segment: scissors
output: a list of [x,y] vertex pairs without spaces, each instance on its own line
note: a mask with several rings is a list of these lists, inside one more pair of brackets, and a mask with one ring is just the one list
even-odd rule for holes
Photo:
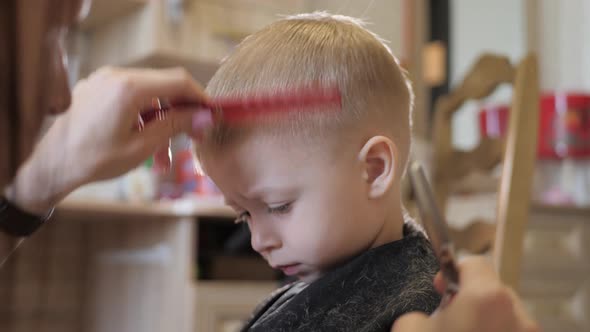
[[454,251],[454,246],[450,238],[446,222],[437,206],[430,186],[421,165],[417,162],[412,162],[409,169],[409,177],[416,196],[418,208],[421,219],[439,262],[441,272],[443,277],[446,282],[446,288],[439,307],[443,308],[449,304],[452,299],[459,289],[459,274]]

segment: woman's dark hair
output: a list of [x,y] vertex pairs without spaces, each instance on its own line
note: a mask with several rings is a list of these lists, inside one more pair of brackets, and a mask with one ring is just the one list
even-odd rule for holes
[[21,160],[21,148],[18,140],[20,124],[19,114],[18,89],[18,68],[17,55],[18,51],[17,38],[17,21],[16,1],[10,0],[0,1],[0,188],[2,188],[13,178]]

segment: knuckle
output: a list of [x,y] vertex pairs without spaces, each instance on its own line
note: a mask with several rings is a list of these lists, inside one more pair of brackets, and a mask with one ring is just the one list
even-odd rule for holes
[[182,67],[175,67],[174,70],[179,79],[185,83],[191,82],[192,80],[192,76],[186,68]]
[[98,69],[95,73],[95,76],[102,77],[108,77],[113,76],[116,71],[115,67],[107,65]]
[[130,75],[126,75],[122,73],[118,73],[120,74],[114,76],[113,79],[112,83],[119,93],[126,93],[132,95],[136,94],[136,87],[137,89],[136,83],[134,80]]
[[77,82],[76,83],[73,88],[72,93],[75,94],[80,93],[78,92],[83,91],[88,84],[88,78],[84,78],[86,79],[81,79]]
[[508,309],[512,308],[513,303],[512,302],[511,290],[507,287],[498,283],[482,290],[479,294],[479,302],[481,305],[481,309],[486,310],[486,311],[490,308],[503,308]]

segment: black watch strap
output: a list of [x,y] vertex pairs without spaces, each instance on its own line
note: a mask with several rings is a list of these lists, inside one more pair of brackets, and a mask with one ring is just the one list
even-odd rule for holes
[[10,235],[19,237],[28,236],[35,232],[44,222],[50,218],[53,212],[53,209],[44,217],[32,214],[23,210],[0,195],[0,231]]

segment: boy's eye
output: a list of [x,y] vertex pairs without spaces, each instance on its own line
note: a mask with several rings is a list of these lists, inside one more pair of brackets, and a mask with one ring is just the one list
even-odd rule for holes
[[250,217],[250,213],[246,211],[241,213],[240,213],[236,219],[235,218],[235,222],[236,224],[244,222],[245,223],[247,223]]
[[284,214],[289,212],[292,205],[292,203],[288,203],[277,206],[269,206],[267,210],[269,214]]

